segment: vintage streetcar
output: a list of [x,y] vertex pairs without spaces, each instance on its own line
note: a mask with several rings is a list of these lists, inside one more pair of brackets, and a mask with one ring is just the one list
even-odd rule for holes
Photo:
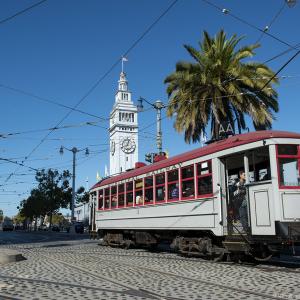
[[164,159],[150,165],[137,164],[137,168],[102,180],[93,186],[90,191],[91,215],[91,233],[102,239],[104,244],[111,246],[143,246],[154,247],[162,241],[170,243],[171,247],[178,252],[190,255],[197,255],[218,260],[226,257],[237,257],[246,256],[261,260],[266,260],[286,246],[296,245],[300,240],[300,134],[280,131],[257,131],[230,137],[173,157]]

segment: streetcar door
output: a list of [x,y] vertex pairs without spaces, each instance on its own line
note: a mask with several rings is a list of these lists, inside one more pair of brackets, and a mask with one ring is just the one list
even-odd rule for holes
[[229,235],[247,234],[258,235],[271,235],[275,234],[274,214],[273,191],[272,187],[270,162],[269,147],[266,146],[222,158],[225,166],[224,180],[226,188],[227,225]]
[[250,225],[249,218],[247,190],[246,183],[245,164],[244,153],[240,153],[223,158],[223,160],[225,167],[224,182],[226,194],[227,225],[228,235],[236,235],[245,234],[249,232]]

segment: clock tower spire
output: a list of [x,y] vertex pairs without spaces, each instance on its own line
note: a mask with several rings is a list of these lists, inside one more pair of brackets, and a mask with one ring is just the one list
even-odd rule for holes
[[122,71],[118,83],[118,88],[115,97],[115,102],[112,110],[110,114],[110,126],[109,130],[110,136],[110,175],[115,175],[126,171],[126,170],[134,168],[135,164],[138,160],[138,131],[137,108],[133,103],[131,99],[131,93],[128,88],[128,82],[122,66]]

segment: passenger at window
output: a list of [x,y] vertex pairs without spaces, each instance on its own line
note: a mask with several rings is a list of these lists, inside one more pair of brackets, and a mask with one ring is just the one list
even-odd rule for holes
[[137,195],[136,198],[136,205],[139,205],[143,204],[143,197],[139,195]]
[[193,197],[194,195],[194,189],[188,186],[183,190],[182,194],[183,192],[183,197]]
[[117,196],[113,196],[112,199],[112,207],[117,207]]
[[179,187],[177,182],[176,185],[173,189],[171,193],[171,199],[178,199],[179,197]]

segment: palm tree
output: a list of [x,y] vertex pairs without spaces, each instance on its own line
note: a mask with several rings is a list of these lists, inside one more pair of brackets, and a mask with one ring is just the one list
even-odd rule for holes
[[242,40],[235,35],[226,40],[226,35],[222,29],[215,37],[210,37],[208,33],[204,30],[204,37],[199,50],[187,45],[183,45],[195,62],[177,62],[176,71],[168,76],[165,81],[169,98],[167,113],[169,117],[176,116],[174,127],[179,132],[184,132],[186,142],[197,142],[210,124],[212,139],[218,139],[219,128],[222,122],[230,122],[233,127],[237,124],[239,132],[246,127],[245,116],[248,115],[252,119],[255,129],[270,129],[274,118],[273,112],[278,112],[277,92],[271,86],[279,81],[275,78],[271,79],[275,73],[263,63],[242,61],[253,56],[258,44],[246,46],[237,49],[237,45]]

